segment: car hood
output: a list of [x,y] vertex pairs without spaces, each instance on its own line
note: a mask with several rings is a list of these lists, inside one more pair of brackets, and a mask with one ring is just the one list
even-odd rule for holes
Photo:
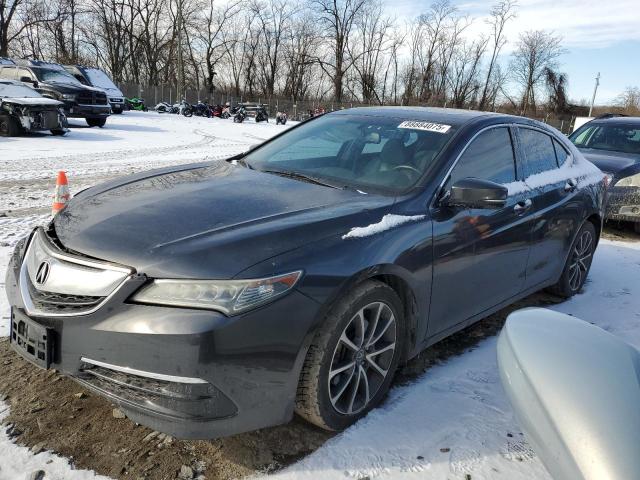
[[611,151],[588,149],[583,148],[579,149],[584,156],[601,170],[606,173],[615,174],[635,164],[640,164],[640,155]]
[[100,89],[112,97],[124,97],[123,93],[118,89],[117,88],[109,87],[95,87]]
[[0,103],[9,103],[18,105],[31,106],[61,106],[64,104],[62,102],[52,99],[41,97],[0,97]]
[[130,266],[152,277],[175,278],[231,278],[254,264],[328,236],[347,232],[354,225],[367,225],[374,209],[385,208],[393,204],[393,197],[370,195],[313,184],[252,170],[221,161],[142,173],[88,189],[70,201],[67,207],[54,218],[55,232],[64,247],[85,255]]

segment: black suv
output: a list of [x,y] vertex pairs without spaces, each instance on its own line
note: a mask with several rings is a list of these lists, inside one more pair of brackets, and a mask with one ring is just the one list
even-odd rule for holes
[[0,65],[0,78],[20,81],[34,88],[44,96],[58,100],[64,103],[64,110],[67,117],[76,118],[85,118],[88,125],[101,127],[105,125],[106,120],[110,113],[111,109],[104,91],[83,85],[71,75],[62,69],[49,66],[17,65]]

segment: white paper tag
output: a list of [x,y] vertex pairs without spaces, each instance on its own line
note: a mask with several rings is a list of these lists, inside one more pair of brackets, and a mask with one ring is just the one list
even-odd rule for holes
[[404,121],[396,128],[413,129],[435,132],[438,133],[446,133],[451,127],[450,125],[440,124],[435,123],[431,122],[411,121]]

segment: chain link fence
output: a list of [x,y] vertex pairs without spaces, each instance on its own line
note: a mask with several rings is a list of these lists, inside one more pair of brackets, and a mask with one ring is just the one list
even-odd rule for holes
[[[210,92],[205,89],[186,88],[183,97],[188,103],[195,103],[199,101],[205,102],[211,105],[223,105],[228,102],[232,105],[243,102],[260,103],[264,105],[271,117],[275,116],[276,112],[281,111],[286,112],[291,120],[305,120],[319,110],[327,112],[356,107],[380,106],[376,103],[374,104],[350,101],[341,102],[310,100],[296,100],[281,96],[235,96],[219,91]],[[161,102],[178,103],[181,99],[177,98],[178,90],[175,85],[167,85],[149,86],[132,83],[122,83],[118,85],[127,98],[137,97],[143,98],[150,109]],[[576,117],[570,115],[559,117],[550,115],[542,116],[535,114],[528,117],[550,125],[566,134],[571,134]],[[392,103],[388,103],[385,105],[399,105]],[[415,105],[419,106],[434,106],[432,105]]]

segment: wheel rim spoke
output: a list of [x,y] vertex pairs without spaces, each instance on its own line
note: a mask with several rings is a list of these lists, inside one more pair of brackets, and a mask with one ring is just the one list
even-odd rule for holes
[[346,371],[350,369],[351,368],[355,367],[355,361],[352,361],[342,366],[334,369],[330,371],[329,378],[330,380],[337,375]]
[[347,411],[349,414],[353,413],[353,408],[358,391],[360,383],[361,376],[361,372],[359,368],[357,371],[357,375],[354,375],[355,379],[349,382],[353,384],[352,391],[349,404]]
[[380,317],[384,308],[384,304],[380,303],[377,309],[373,319],[372,319],[368,328],[369,333],[366,340],[365,345],[368,346],[376,342],[372,342],[372,339],[375,334]]
[[346,336],[346,332],[343,332],[340,338],[340,342],[341,342],[345,345],[351,350],[355,352],[359,350],[359,347],[355,344]]
[[369,342],[367,346],[372,346],[376,344],[384,335],[387,331],[391,325],[395,323],[395,319],[393,315],[391,315],[391,316],[387,322],[381,330],[372,341]]
[[381,376],[382,376],[383,378],[387,376],[388,370],[383,369],[376,363],[372,357],[367,356],[367,362],[370,367]]
[[355,375],[355,373],[356,369],[354,368],[350,373],[348,377],[342,382],[342,384],[338,390],[338,391],[331,399],[332,404],[335,404],[342,396],[352,382]]

